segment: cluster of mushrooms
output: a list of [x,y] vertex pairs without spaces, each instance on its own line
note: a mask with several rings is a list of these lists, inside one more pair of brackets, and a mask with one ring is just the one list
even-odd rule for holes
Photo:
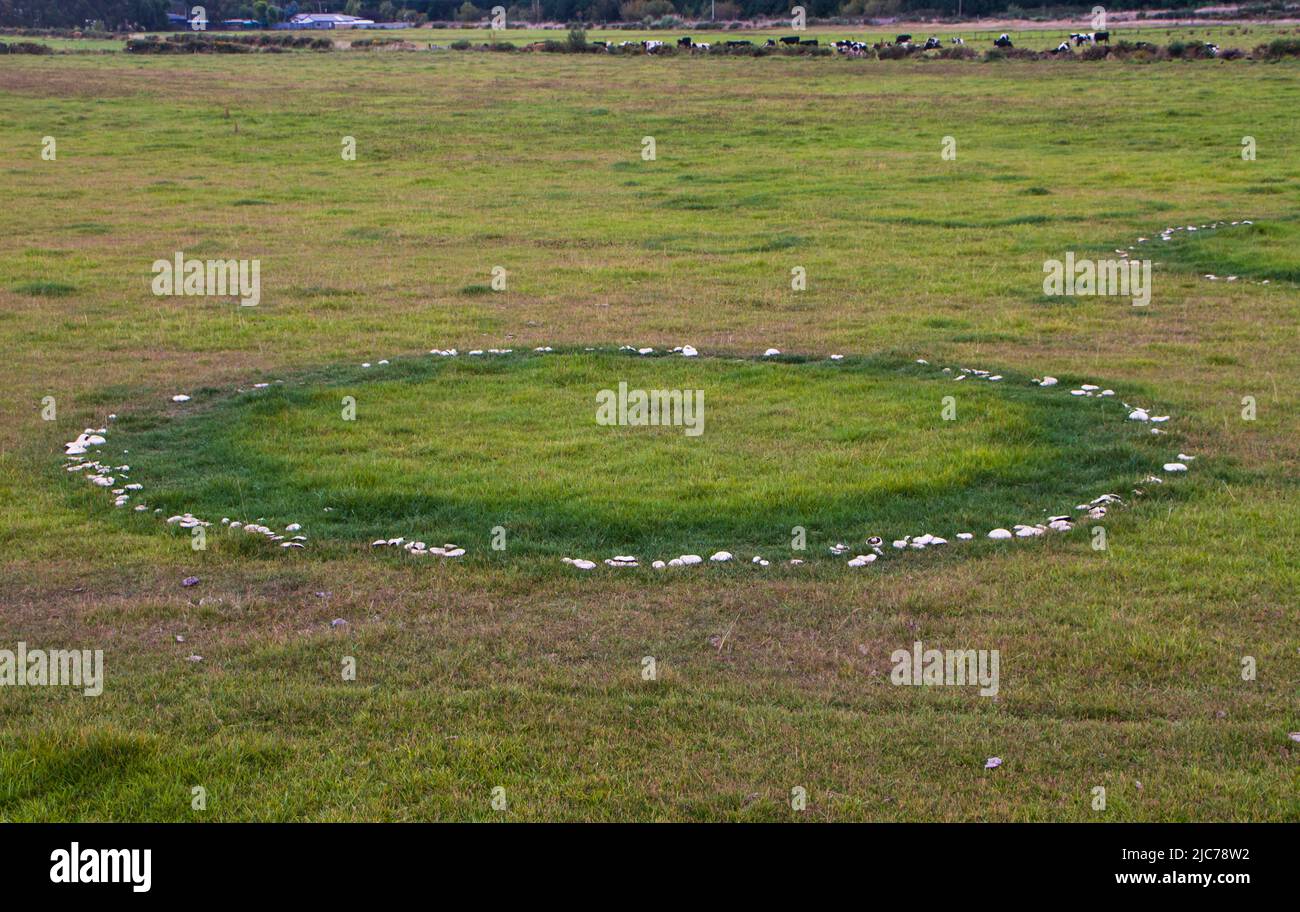
[[[131,506],[134,512],[144,513],[149,510],[148,504],[142,502],[130,504],[132,497],[144,489],[142,484],[129,481],[130,464],[112,466],[88,457],[91,452],[98,454],[107,443],[108,429],[104,428],[88,428],[74,440],[65,444],[66,471],[70,473],[90,473],[82,475],[93,485],[110,489],[116,509]],[[232,530],[243,529],[246,534],[258,534],[285,549],[305,549],[306,536],[291,534],[301,531],[300,523],[290,523],[284,529],[284,535],[259,522],[243,522],[223,517],[220,524]],[[186,512],[166,517],[165,524],[187,530],[212,527],[212,523]],[[178,394],[170,398],[173,402],[182,403],[191,400],[188,395]],[[160,516],[163,512],[160,507],[152,511]],[[116,420],[117,415],[111,414],[109,420]]]

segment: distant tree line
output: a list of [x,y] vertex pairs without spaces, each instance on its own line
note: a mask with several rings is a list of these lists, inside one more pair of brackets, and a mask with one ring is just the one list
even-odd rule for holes
[[[227,18],[253,19],[265,24],[283,21],[300,11],[299,7],[316,11],[318,6],[334,12],[336,4],[300,3],[294,1],[279,4],[261,0],[192,0],[183,3],[170,0],[0,0],[0,27],[47,28],[62,29],[96,27],[114,30],[124,29],[161,30],[168,26],[168,13],[187,15],[193,6],[203,6],[211,29]],[[336,11],[343,11],[341,2]]]
[[[267,25],[286,20],[298,12],[344,12],[381,21],[451,21],[478,22],[497,4],[506,6],[508,22],[542,21],[594,23],[660,21],[673,17],[696,21],[715,17],[719,21],[788,17],[792,6],[803,5],[810,19],[910,16],[919,17],[955,17],[959,7],[964,16],[1004,14],[1020,16],[1087,10],[1094,4],[1088,0],[1044,6],[1021,6],[1006,0],[715,0],[476,0],[291,0],[277,3],[266,0],[193,0],[183,3],[170,0],[0,0],[0,26],[36,28],[87,28],[156,30],[168,27],[167,13],[187,14],[192,6],[203,5],[212,28],[227,18],[253,19]],[[1199,0],[1126,0],[1116,9],[1190,9],[1203,4]]]

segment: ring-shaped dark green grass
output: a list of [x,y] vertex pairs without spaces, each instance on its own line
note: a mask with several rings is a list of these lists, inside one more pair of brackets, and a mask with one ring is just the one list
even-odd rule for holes
[[[227,394],[201,390],[185,407],[119,421],[112,442],[131,449],[132,479],[145,484],[137,499],[163,511],[260,522],[277,529],[300,522],[313,551],[352,548],[394,536],[466,546],[469,559],[634,554],[645,560],[720,549],[787,556],[795,526],[806,529],[810,554],[824,553],[824,543],[928,532],[944,536],[1039,520],[1106,492],[1123,493],[1162,463],[1173,442],[1126,418],[1118,398],[1075,398],[1064,388],[1042,389],[1011,373],[1001,381],[963,380],[894,356],[839,360],[643,357],[622,352],[580,351],[399,359],[390,364],[322,370],[259,389]],[[692,437],[684,427],[604,426],[596,422],[599,390],[618,390],[621,382],[631,390],[695,390],[703,392],[703,433]],[[505,528],[506,551],[490,549],[493,528]],[[353,400],[355,420],[343,418]]]

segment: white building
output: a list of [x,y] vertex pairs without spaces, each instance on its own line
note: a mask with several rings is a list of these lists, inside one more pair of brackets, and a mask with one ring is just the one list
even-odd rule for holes
[[367,28],[375,25],[374,21],[350,15],[334,13],[308,13],[294,15],[289,21],[289,27],[297,29],[334,29]]

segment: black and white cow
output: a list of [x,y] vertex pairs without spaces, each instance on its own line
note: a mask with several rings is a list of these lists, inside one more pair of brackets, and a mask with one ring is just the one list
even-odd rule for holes
[[1009,48],[1013,47],[1013,43],[1007,34],[1003,33],[994,43],[998,48]]
[[924,50],[938,49],[942,47],[941,41],[936,37],[931,37],[926,40],[924,47]]
[[912,35],[908,34],[901,34],[896,37],[894,44],[907,44],[911,43]]

